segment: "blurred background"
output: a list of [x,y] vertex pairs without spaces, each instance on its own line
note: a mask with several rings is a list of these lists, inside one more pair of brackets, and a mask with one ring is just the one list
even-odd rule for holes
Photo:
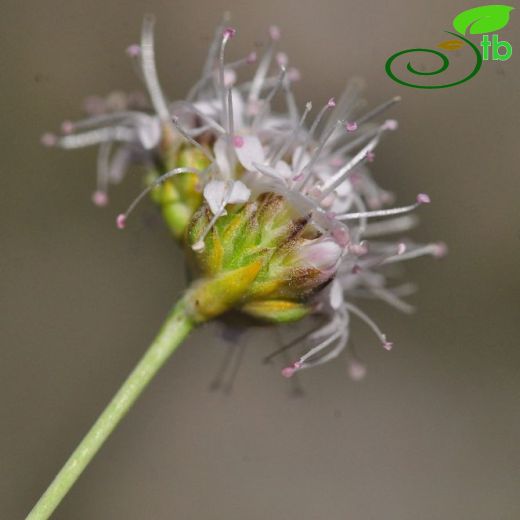
[[[396,344],[392,353],[385,352],[363,324],[354,323],[352,340],[369,370],[365,381],[352,383],[342,360],[302,374],[296,384],[279,377],[283,360],[268,366],[261,361],[281,340],[286,342],[310,325],[247,329],[234,345],[218,322],[198,329],[156,378],[78,482],[52,518],[67,520],[170,519],[511,520],[520,518],[520,322],[519,317],[520,190],[518,132],[520,107],[519,14],[513,11],[510,25],[498,33],[513,45],[513,57],[507,62],[487,62],[474,79],[456,88],[428,91],[402,87],[384,74],[385,60],[395,52],[413,47],[436,47],[456,14],[482,2],[366,1],[153,1],[6,0],[0,18],[2,119],[1,133],[0,276],[0,519],[20,519],[24,517],[148,345],[167,311],[186,286],[181,254],[149,204],[141,207],[124,234],[116,230],[113,217],[136,195],[140,185],[135,177],[112,191],[112,204],[99,210],[89,202],[95,182],[95,149],[67,152],[41,147],[40,134],[58,128],[62,120],[81,116],[80,106],[85,96],[141,87],[123,50],[138,40],[143,13],[155,12],[158,62],[162,84],[171,99],[181,98],[198,78],[214,28],[225,10],[231,11],[238,34],[230,46],[230,58],[242,56],[266,37],[267,27],[275,22],[282,30],[282,46],[303,75],[295,93],[300,104],[310,99],[318,106],[341,91],[347,79],[355,74],[367,80],[366,98],[372,106],[398,93],[404,100],[387,115],[398,118],[401,128],[383,141],[372,170],[382,186],[395,191],[398,203],[408,203],[420,190],[429,193],[434,203],[420,210],[421,227],[413,233],[423,241],[444,240],[451,253],[441,261],[425,257],[407,266],[409,278],[421,287],[411,300],[419,309],[411,318],[377,303],[365,307]],[[245,348],[232,385],[229,373],[215,385],[220,366],[232,350],[236,365]]]

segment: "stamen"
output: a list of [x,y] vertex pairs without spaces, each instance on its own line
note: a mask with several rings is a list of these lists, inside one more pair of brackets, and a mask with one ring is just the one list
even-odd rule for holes
[[326,181],[320,190],[322,194],[320,200],[322,200],[339,186],[350,174],[354,168],[368,159],[368,155],[377,145],[380,138],[379,132],[375,137],[342,168],[335,174]]
[[126,211],[118,216],[116,221],[118,229],[123,229],[129,216],[140,202],[150,191],[164,182],[168,179],[179,174],[186,173],[192,173],[197,175],[201,175],[207,172],[210,167],[203,171],[188,167],[176,168],[162,175],[154,181],[139,194],[132,202]]
[[203,68],[202,76],[203,78],[211,76],[214,65],[216,61],[221,43],[222,34],[224,29],[230,20],[230,16],[229,12],[225,12],[220,23],[215,30],[214,37],[209,49],[206,61]]
[[321,109],[311,126],[310,130],[309,131],[309,138],[313,137],[316,129],[321,121],[326,111],[336,106],[336,103],[334,98],[330,98],[326,105]]
[[209,150],[194,139],[183,129],[179,123],[178,117],[174,116],[171,119],[174,126],[183,137],[191,144],[198,149],[207,157],[210,162],[214,162],[214,156]]
[[334,109],[331,113],[321,131],[322,136],[326,134],[338,119],[344,120],[349,118],[354,109],[359,102],[360,97],[360,93],[364,85],[364,82],[358,78],[355,78],[350,81],[338,100]]
[[119,230],[120,229],[124,229],[126,225],[126,216],[123,214],[119,214],[116,219],[116,224]]
[[443,257],[447,252],[447,246],[443,243],[434,243],[423,246],[415,248],[400,255],[394,255],[387,258],[383,260],[382,264],[387,264],[411,259],[415,258],[429,254],[438,258]]
[[354,121],[353,122],[349,122],[347,121],[345,125],[347,132],[353,132],[357,130],[358,128],[358,123]]
[[69,121],[64,121],[62,124],[61,129],[63,133],[68,134],[79,130],[92,129],[97,127],[101,127],[105,128],[119,124],[123,125],[127,124],[136,127],[140,125],[148,124],[153,118],[147,114],[141,112],[125,110],[120,112],[96,115],[82,120],[73,122]]
[[281,158],[285,156],[289,149],[295,144],[302,129],[306,118],[308,114],[312,108],[312,102],[307,102],[305,106],[305,110],[301,117],[299,122],[296,126],[291,134],[287,139],[281,146],[278,151],[274,153],[272,159],[268,162],[272,165],[275,166]]
[[363,133],[358,137],[339,148],[334,152],[330,160],[333,161],[348,153],[376,135],[381,134],[385,131],[389,130],[393,130],[397,127],[395,121],[391,120],[387,120],[382,124],[378,127],[369,130]]
[[164,122],[170,123],[170,115],[165,97],[161,89],[156,68],[155,59],[154,42],[153,31],[155,22],[155,18],[151,15],[147,15],[144,20],[142,29],[141,42],[141,63],[143,72],[144,80],[148,90],[152,104],[159,118]]
[[341,332],[337,331],[331,335],[326,339],[311,349],[299,359],[298,363],[301,367],[306,360],[312,357],[318,353],[332,343],[341,336]]
[[310,179],[312,175],[312,168],[319,158],[321,153],[327,142],[336,130],[338,127],[342,125],[342,121],[337,121],[336,125],[333,126],[326,135],[322,138],[308,163],[305,166],[300,174],[303,178],[298,182],[297,187],[298,191],[302,191],[305,186]]
[[106,192],[98,190],[96,190],[92,195],[92,201],[95,205],[99,207],[103,207],[107,205],[108,203],[108,196]]
[[294,69],[289,69],[287,73],[286,78],[283,84],[284,91],[286,103],[290,120],[294,123],[298,120],[298,115],[299,113],[294,95],[291,88],[291,81],[292,83],[291,75],[291,71]]
[[286,68],[282,66],[280,72],[277,82],[268,95],[262,102],[262,106],[260,111],[255,117],[253,121],[252,126],[253,131],[256,130],[261,121],[262,121],[270,108],[271,101],[278,91],[283,84],[285,78],[286,72]]
[[110,141],[119,141],[130,142],[135,141],[136,137],[135,132],[128,128],[120,126],[104,128],[89,131],[82,134],[69,135],[59,138],[57,138],[54,144],[51,139],[46,137],[45,145],[49,146],[57,145],[65,149],[71,149],[84,147]]
[[301,368],[301,364],[299,362],[295,362],[293,365],[286,367],[282,369],[281,373],[283,377],[288,378],[292,377],[296,371],[297,371]]
[[257,59],[257,55],[255,51],[252,51],[245,57],[238,60],[234,62],[228,63],[226,66],[227,69],[236,69],[246,65],[254,64],[255,63]]
[[263,358],[263,362],[267,364],[273,359],[279,355],[285,352],[299,343],[305,339],[311,334],[315,332],[320,329],[316,328],[312,330],[300,335],[285,345],[281,346],[271,353]]
[[110,157],[112,146],[112,142],[101,143],[98,151],[97,168],[97,188],[92,198],[95,205],[100,206],[105,206],[108,202],[108,186],[110,175]]
[[361,218],[383,217],[411,212],[417,208],[421,205],[429,202],[430,201],[429,197],[425,194],[419,194],[417,197],[417,202],[413,204],[406,206],[401,207],[378,210],[355,213],[348,213],[335,216],[339,220],[353,220]]
[[376,107],[357,120],[359,126],[369,121],[388,109],[395,104],[401,101],[401,96],[396,96]]
[[227,114],[229,131],[229,135],[232,136],[234,135],[234,115],[233,110],[232,91],[230,87],[227,91]]
[[218,123],[213,119],[207,115],[202,112],[197,108],[190,102],[181,100],[173,103],[173,109],[176,110],[179,106],[194,114],[204,121],[210,126],[217,132],[221,134],[225,134],[225,129]]
[[218,92],[219,90],[222,106],[222,110],[224,127],[228,135],[231,135],[230,128],[231,123],[228,116],[227,97],[227,89],[225,83],[224,72],[225,66],[224,62],[225,50],[228,40],[235,36],[236,32],[234,28],[229,27],[224,29],[222,36],[222,40],[220,49],[218,67],[218,75],[219,81]]
[[393,346],[392,342],[387,341],[386,335],[382,333],[382,332],[374,321],[366,314],[357,307],[345,301],[345,305],[349,311],[356,315],[369,326],[378,337],[381,342],[383,347],[387,350],[391,350]]
[[272,60],[276,41],[280,38],[280,32],[276,26],[272,26],[269,31],[271,40],[265,52],[260,61],[252,81],[247,103],[248,106],[252,106],[258,101],[260,93]]
[[208,225],[196,243],[192,245],[192,249],[196,252],[200,252],[205,249],[205,245],[204,241],[207,235],[211,230],[220,216],[222,215],[229,200],[231,196],[233,189],[233,182],[230,182],[226,193],[224,197],[221,205],[217,212],[213,216]]
[[224,38],[229,39],[233,38],[236,34],[236,29],[232,27],[228,27],[224,29],[223,34]]
[[373,288],[369,290],[377,297],[402,312],[408,314],[412,314],[415,309],[413,306],[402,300],[398,296],[394,294],[390,291],[382,288]]

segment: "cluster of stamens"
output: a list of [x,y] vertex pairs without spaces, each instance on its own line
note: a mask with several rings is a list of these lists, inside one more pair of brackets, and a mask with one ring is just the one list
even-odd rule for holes
[[[208,217],[194,242],[189,244],[196,258],[205,259],[208,240],[214,241],[222,218],[249,212],[252,204],[269,193],[283,198],[293,221],[304,219],[310,233],[291,236],[291,270],[301,276],[302,267],[324,274],[316,277],[316,290],[291,298],[325,316],[325,324],[304,339],[310,348],[292,364],[281,371],[285,377],[334,358],[346,349],[350,375],[357,380],[364,375],[365,367],[349,347],[349,319],[354,315],[366,323],[387,351],[393,346],[376,324],[352,300],[375,297],[408,313],[412,307],[401,299],[412,291],[410,285],[388,287],[387,265],[424,255],[442,256],[446,251],[443,244],[418,245],[406,240],[391,242],[376,240],[380,236],[406,232],[415,224],[415,218],[408,214],[431,200],[422,192],[413,204],[400,207],[384,208],[393,196],[376,184],[366,166],[375,160],[375,150],[383,135],[398,128],[397,122],[391,118],[376,124],[377,118],[398,101],[397,96],[360,116],[359,81],[352,82],[338,100],[331,98],[323,105],[308,127],[307,120],[312,110],[311,102],[306,103],[301,114],[291,89],[301,74],[289,65],[288,56],[276,50],[281,33],[275,26],[269,29],[269,41],[261,57],[254,50],[231,64],[225,61],[226,46],[236,35],[236,30],[223,24],[218,28],[201,75],[184,100],[169,102],[161,88],[155,64],[152,17],[144,20],[141,43],[128,46],[127,52],[148,92],[150,107],[144,111],[130,96],[91,112],[90,117],[78,122],[63,122],[61,136],[44,134],[42,144],[70,149],[99,144],[97,186],[92,201],[100,207],[108,204],[108,186],[121,181],[129,167],[138,164],[148,172],[147,186],[115,221],[122,230],[136,207],[148,194],[159,203],[172,232],[186,242],[190,219]],[[243,68],[255,65],[256,69],[251,80],[240,83],[237,79]],[[286,108],[281,114],[273,111],[272,103],[280,95],[284,99]],[[269,255],[289,245],[270,241]],[[202,206],[206,213],[196,213]]]

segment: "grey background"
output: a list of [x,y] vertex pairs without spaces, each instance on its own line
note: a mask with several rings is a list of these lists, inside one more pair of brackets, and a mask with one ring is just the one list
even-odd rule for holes
[[374,165],[375,176],[405,204],[420,191],[428,192],[435,203],[421,210],[422,225],[416,237],[447,242],[451,252],[445,260],[422,259],[409,266],[409,277],[421,286],[413,301],[420,310],[410,318],[376,303],[367,308],[397,345],[392,353],[384,352],[362,324],[354,324],[354,344],[370,368],[365,382],[351,383],[342,360],[301,375],[304,396],[295,397],[292,385],[279,376],[280,363],[266,366],[260,361],[282,337],[289,340],[309,323],[275,330],[250,328],[239,340],[247,347],[232,392],[208,390],[228,347],[218,323],[198,329],[154,381],[87,470],[53,517],[57,519],[144,519],[511,520],[520,518],[519,382],[519,274],[520,230],[518,150],[520,20],[517,11],[500,35],[513,44],[513,59],[501,64],[488,62],[473,80],[457,88],[430,92],[400,87],[384,75],[383,64],[391,53],[411,47],[436,45],[456,12],[475,6],[475,2],[429,1],[360,2],[262,1],[7,1],[3,2],[0,23],[1,109],[0,402],[0,519],[22,519],[146,347],[168,309],[185,287],[181,251],[169,238],[150,205],[142,207],[124,234],[115,230],[114,217],[135,195],[140,184],[135,177],[113,192],[112,205],[103,211],[93,207],[89,198],[94,185],[95,151],[65,152],[41,148],[39,138],[43,131],[57,128],[63,119],[78,117],[84,96],[140,87],[123,50],[138,39],[142,14],[155,12],[160,76],[170,98],[182,97],[198,75],[212,31],[223,10],[230,9],[239,34],[230,46],[230,56],[242,56],[273,22],[283,29],[283,47],[303,74],[295,92],[300,104],[311,98],[317,105],[340,92],[346,78],[356,73],[368,80],[367,98],[373,105],[397,93],[405,99],[392,113],[402,126],[384,142]]

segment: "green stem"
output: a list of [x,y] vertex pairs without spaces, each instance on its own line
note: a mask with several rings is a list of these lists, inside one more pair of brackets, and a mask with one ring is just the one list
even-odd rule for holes
[[105,441],[153,377],[190,332],[195,324],[187,312],[184,301],[180,300],[169,315],[152,344],[81,442],[27,517],[26,520],[44,520],[48,519]]

